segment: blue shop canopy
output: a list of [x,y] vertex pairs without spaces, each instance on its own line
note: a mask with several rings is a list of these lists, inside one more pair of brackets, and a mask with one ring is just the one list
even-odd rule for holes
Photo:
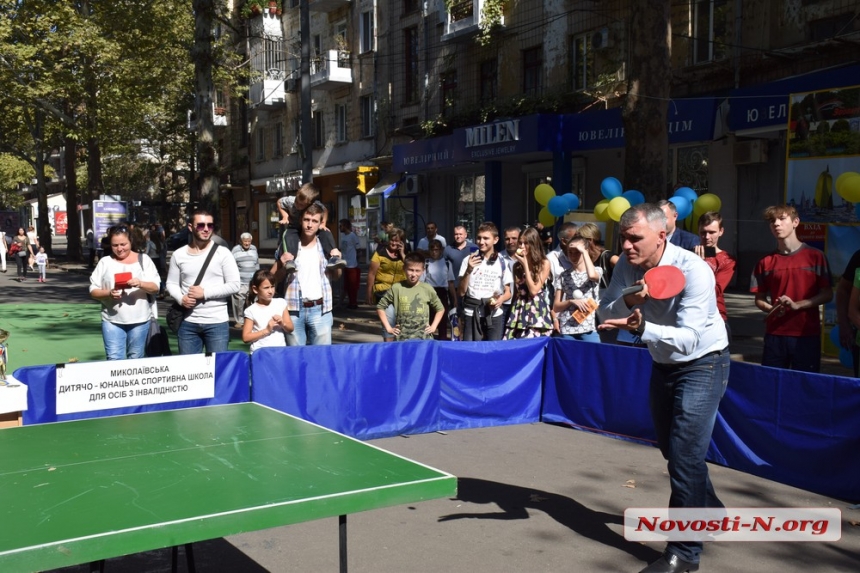
[[[625,143],[623,122],[620,107],[606,110],[564,115],[564,147],[566,151],[577,151],[616,148],[624,147]],[[714,132],[714,115],[719,97],[704,97],[692,99],[673,99],[668,102],[667,125],[670,144],[676,144],[712,140]]]
[[851,86],[860,84],[860,65],[852,64],[827,69],[786,78],[773,82],[732,90],[730,97],[730,105],[729,126],[732,131],[761,130],[765,128],[784,129],[788,122],[789,94],[830,89]]

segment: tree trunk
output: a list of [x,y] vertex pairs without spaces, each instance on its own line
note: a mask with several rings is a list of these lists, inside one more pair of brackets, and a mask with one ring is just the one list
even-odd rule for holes
[[68,135],[64,142],[64,151],[63,162],[65,167],[67,227],[67,259],[77,261],[82,260],[82,251],[80,239],[81,235],[80,220],[78,207],[80,206],[76,174],[76,154],[77,150],[76,141]]
[[216,0],[194,0],[193,5],[195,16],[195,41],[191,51],[191,56],[194,63],[197,89],[195,108],[197,123],[197,141],[199,189],[199,198],[201,206],[207,208],[215,215],[218,209],[218,198],[220,178],[219,161],[214,141],[214,119],[213,115],[214,87],[212,70],[214,58],[212,36],[213,25],[216,14]]
[[640,190],[650,203],[667,197],[667,157],[668,151],[667,110],[672,75],[670,58],[671,42],[670,0],[641,0],[632,3],[630,32],[631,42],[627,97],[622,111],[625,133],[625,159],[624,188]]

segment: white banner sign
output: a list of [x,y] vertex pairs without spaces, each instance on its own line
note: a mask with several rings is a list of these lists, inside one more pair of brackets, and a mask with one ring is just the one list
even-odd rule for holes
[[197,354],[154,358],[86,363],[72,363],[57,368],[56,393],[56,414],[63,414],[182,401],[214,398],[215,389],[215,355]]

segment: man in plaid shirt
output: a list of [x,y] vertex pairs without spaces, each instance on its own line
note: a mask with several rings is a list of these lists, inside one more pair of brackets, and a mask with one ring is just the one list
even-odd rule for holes
[[[289,252],[282,252],[282,247],[275,253],[276,262],[272,269],[276,282],[285,280],[285,297],[295,330],[287,335],[287,344],[292,346],[307,345],[330,345],[333,320],[332,313],[333,302],[331,280],[339,278],[340,268],[326,272],[327,263],[322,247],[317,238],[324,211],[317,204],[312,204],[304,211],[301,223],[300,242],[297,256],[293,257]],[[294,261],[297,271],[286,275],[285,264],[289,261]]]

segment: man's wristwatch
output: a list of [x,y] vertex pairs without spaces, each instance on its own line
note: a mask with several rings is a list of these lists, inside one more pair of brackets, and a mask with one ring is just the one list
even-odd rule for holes
[[640,337],[644,334],[645,325],[645,321],[644,320],[640,322],[639,326],[629,332],[634,335]]

